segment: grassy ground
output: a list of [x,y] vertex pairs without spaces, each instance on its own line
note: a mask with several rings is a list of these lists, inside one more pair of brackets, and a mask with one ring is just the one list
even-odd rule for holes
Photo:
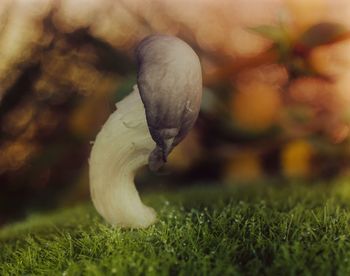
[[23,222],[12,225],[0,230],[0,275],[32,274],[37,275],[140,275],[165,275],[169,274],[192,275],[255,275],[259,274],[276,275],[293,275],[297,274],[324,275],[334,274],[343,275],[350,275],[350,181],[334,187],[322,186],[289,185],[285,187],[242,187],[229,189],[193,188],[170,194],[155,194],[146,196],[145,201],[157,209],[159,214],[159,223],[145,230],[131,230],[113,229],[103,223],[90,204],[43,215],[33,215]]

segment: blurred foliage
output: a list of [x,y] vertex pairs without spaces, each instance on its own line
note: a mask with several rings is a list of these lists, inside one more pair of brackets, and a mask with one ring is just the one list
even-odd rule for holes
[[[349,173],[350,44],[349,3],[343,0],[329,1],[325,0],[209,1],[154,1],[145,3],[138,0],[125,1],[61,0],[5,0],[0,2],[0,190],[0,223],[26,213],[32,208],[52,207],[58,204],[70,204],[88,197],[88,158],[92,141],[117,102],[130,92],[136,80],[136,64],[133,58],[133,48],[143,37],[155,33],[165,33],[175,35],[187,41],[200,56],[203,70],[204,91],[201,113],[194,130],[174,151],[159,181],[184,185],[201,180],[223,179],[227,182],[264,178],[330,178]],[[152,175],[145,171],[138,177],[139,184],[155,183]]]

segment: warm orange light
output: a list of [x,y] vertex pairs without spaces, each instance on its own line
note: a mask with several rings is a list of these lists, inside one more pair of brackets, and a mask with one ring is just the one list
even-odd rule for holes
[[281,106],[280,92],[275,87],[260,83],[252,83],[243,88],[233,96],[232,105],[232,113],[234,121],[243,129],[254,130],[260,131],[269,127],[277,121]]

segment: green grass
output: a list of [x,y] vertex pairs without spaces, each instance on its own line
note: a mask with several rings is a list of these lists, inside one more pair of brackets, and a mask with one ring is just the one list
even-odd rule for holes
[[156,208],[159,214],[159,222],[146,230],[132,230],[114,229],[105,224],[89,204],[52,213],[32,215],[25,221],[5,227],[0,232],[0,275],[113,275],[176,275],[293,275],[300,274],[313,275],[350,275],[350,183],[343,182],[335,186],[318,185],[292,185],[267,187],[263,185],[232,188],[194,188],[167,194],[152,194],[145,197],[146,202]]

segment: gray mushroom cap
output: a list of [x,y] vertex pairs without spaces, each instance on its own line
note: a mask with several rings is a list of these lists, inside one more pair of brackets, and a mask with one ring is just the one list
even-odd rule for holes
[[141,41],[136,50],[136,56],[138,64],[137,84],[139,89],[141,98],[145,108],[146,117],[151,136],[156,143],[156,147],[151,153],[149,157],[149,166],[151,170],[156,171],[167,161],[167,156],[172,150],[186,135],[193,126],[198,116],[202,93],[202,75],[201,68],[198,56],[189,45],[180,39],[172,36],[160,35],[154,35],[148,37]]

